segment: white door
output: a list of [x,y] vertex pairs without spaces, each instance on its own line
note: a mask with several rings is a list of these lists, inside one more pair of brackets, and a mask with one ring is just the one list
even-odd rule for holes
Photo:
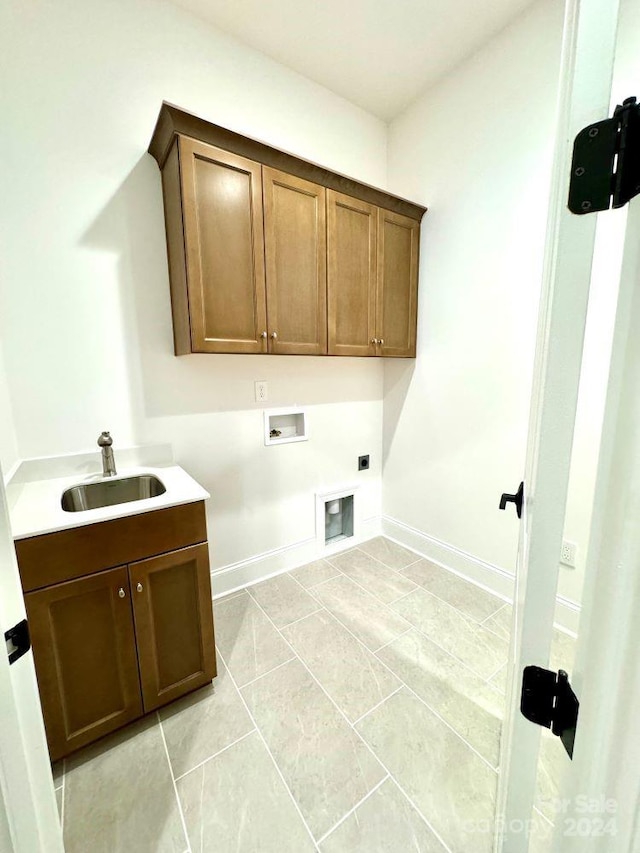
[[0,469],[0,627],[3,642],[0,650],[0,853],[63,853],[63,844],[31,651],[27,653],[10,666],[4,647],[4,633],[26,617],[9,524],[2,474]]
[[640,644],[640,372],[640,196],[632,201],[628,212],[609,379],[600,453],[578,647],[572,680],[581,702],[573,762],[567,769],[558,800],[554,851],[560,853],[636,853],[640,848],[640,670],[638,663]]
[[497,811],[496,851],[503,853],[527,853],[529,846],[527,825],[532,817],[541,730],[519,713],[523,669],[529,665],[548,667],[558,580],[558,565],[562,540],[596,226],[596,214],[577,216],[566,209],[573,139],[581,128],[608,117],[618,18],[617,0],[567,0],[555,155],[547,234],[544,280],[541,301],[525,477],[525,492],[518,559],[506,721],[503,737]]
[[[640,642],[640,417],[640,247],[640,197],[633,200],[617,223],[624,238],[619,275],[613,272],[609,285],[617,289],[617,306],[604,419],[602,431],[577,653],[571,672],[571,683],[581,702],[573,759],[569,761],[557,740],[552,743],[558,784],[552,809],[555,832],[537,817],[529,850],[539,853],[638,853],[640,849],[640,727],[640,668],[637,661]],[[511,835],[505,842],[504,850],[519,850],[526,818],[511,813]],[[521,778],[512,760],[509,785],[518,786]],[[619,266],[612,257],[614,271]],[[545,762],[538,762],[539,773]]]

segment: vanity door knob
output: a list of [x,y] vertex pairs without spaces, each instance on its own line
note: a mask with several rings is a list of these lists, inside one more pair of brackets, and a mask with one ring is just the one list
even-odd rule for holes
[[375,346],[378,342],[377,338],[372,338],[371,340],[371,344]]
[[384,339],[379,339],[378,343],[379,343],[380,346],[383,346],[384,344]]
[[276,340],[278,336],[276,331],[275,333],[275,331],[271,333],[271,338],[274,340]]
[[262,339],[266,339],[267,337],[267,331],[262,331],[262,332],[260,336]]
[[143,587],[141,583],[139,581],[136,588],[138,593],[142,592],[143,591]]
[[125,592],[123,588],[121,587],[118,592],[118,594],[120,598],[124,598],[125,596]]

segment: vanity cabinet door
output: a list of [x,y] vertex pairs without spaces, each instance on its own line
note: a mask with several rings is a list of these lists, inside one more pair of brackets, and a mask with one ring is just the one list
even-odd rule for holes
[[200,544],[131,564],[128,569],[134,614],[144,709],[147,713],[211,681],[216,674],[216,666],[211,591],[207,544]]
[[142,714],[142,706],[127,567],[120,567],[25,594],[25,601],[31,634],[35,665],[51,759],[56,760],[137,718]]
[[378,213],[377,318],[378,355],[389,357],[416,357],[417,298],[418,284],[418,258],[420,226],[417,221],[385,209],[379,209]]
[[321,355],[327,353],[326,264],[326,233],[325,188],[313,183],[274,169],[263,167],[265,250],[269,352],[279,354]]

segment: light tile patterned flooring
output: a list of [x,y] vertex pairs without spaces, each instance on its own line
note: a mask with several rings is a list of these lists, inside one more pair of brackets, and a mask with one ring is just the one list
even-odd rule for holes
[[[494,811],[511,608],[497,598],[381,536],[351,550],[283,574],[214,602],[219,674],[213,684],[69,758],[54,773],[67,853],[186,853],[255,853],[402,853],[413,850],[425,853],[490,853],[491,833],[473,828],[491,824]],[[535,851],[543,850],[550,828],[549,799],[555,795],[560,751],[543,746],[539,785],[540,839]],[[569,668],[573,642],[559,634],[554,645],[554,663]]]

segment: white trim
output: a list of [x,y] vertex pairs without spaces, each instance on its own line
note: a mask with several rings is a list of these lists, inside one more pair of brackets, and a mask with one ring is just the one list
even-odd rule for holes
[[5,489],[7,487],[13,477],[14,477],[22,463],[22,460],[18,459],[7,471],[3,477]]
[[[513,601],[515,578],[514,574],[416,529],[394,518],[384,515],[381,520],[383,535],[421,556],[510,603]],[[580,616],[580,605],[558,594],[556,601],[555,623],[560,629],[577,634]]]
[[574,216],[567,208],[567,193],[571,170],[572,141],[582,128],[608,115],[618,19],[618,0],[566,0],[553,164],[532,387],[526,458],[523,481],[525,493],[518,553],[515,598],[505,721],[502,733],[496,816],[495,853],[528,853],[528,834],[521,831],[522,822],[530,819],[535,796],[541,730],[520,714],[521,671],[532,662],[548,660],[556,611],[560,553],[563,537],[596,227],[596,216]]
[[581,614],[581,605],[560,595],[556,595],[556,605],[554,625],[576,638],[578,634]]
[[[640,342],[637,335],[640,312],[640,198],[629,205],[604,421],[602,431],[584,590],[584,626],[579,637],[571,683],[581,703],[573,759],[559,793],[559,801],[568,804],[556,826],[553,850],[557,853],[629,853],[640,850],[640,781],[637,770],[640,759],[640,728],[637,711],[640,700],[640,680],[637,662],[640,585],[637,569],[640,559],[640,410],[637,393],[640,370]],[[573,838],[565,829],[581,819],[580,805],[595,798],[612,803],[614,814],[603,808],[600,816],[612,833],[592,831],[581,839]]]
[[424,557],[471,581],[508,602],[512,602],[514,582],[514,574],[498,567],[400,521],[385,514],[382,518],[382,527],[384,535]]
[[[5,813],[12,843],[11,850],[19,853],[63,853],[63,841],[32,654],[26,654],[10,668],[3,644],[0,659],[0,809]],[[4,631],[25,616],[24,602],[12,539],[3,480],[0,470],[0,630]]]
[[[326,557],[326,548],[319,548],[315,535],[314,537],[271,550],[211,571],[212,590],[214,599],[224,596],[272,577]],[[359,535],[343,540],[342,550],[347,550],[362,542],[381,534],[380,518],[377,516],[361,521]]]

